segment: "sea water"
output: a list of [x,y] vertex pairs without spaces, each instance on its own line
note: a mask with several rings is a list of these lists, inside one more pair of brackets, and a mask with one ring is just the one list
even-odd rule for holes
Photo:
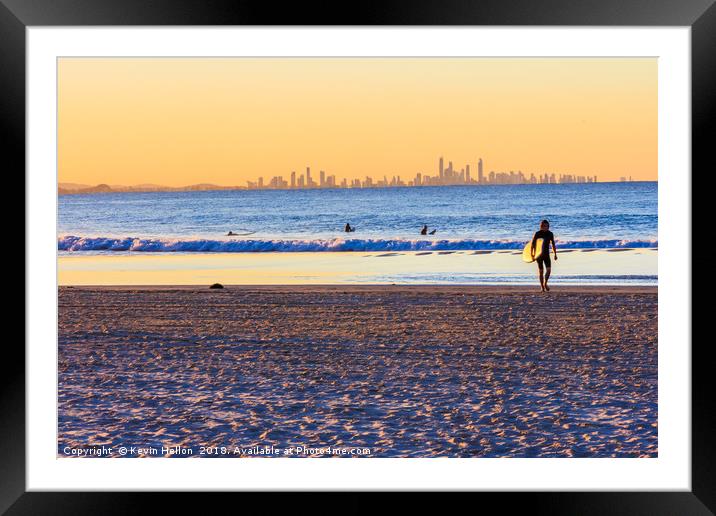
[[[328,282],[380,282],[433,283],[521,283],[535,274],[512,251],[520,250],[538,228],[541,219],[549,219],[559,250],[576,252],[559,257],[570,273],[559,278],[559,265],[554,266],[554,280],[573,283],[656,284],[656,249],[658,245],[658,191],[656,181],[584,184],[460,186],[354,189],[252,190],[91,194],[59,196],[58,213],[58,249],[61,261],[66,257],[235,254],[277,253],[291,271],[300,260],[290,258],[290,253],[344,253],[345,258],[331,264],[344,264],[345,273]],[[395,265],[355,264],[356,252],[375,257],[398,256],[411,261]],[[611,258],[585,268],[580,266],[595,261],[587,258],[590,251],[637,250],[598,255]],[[434,259],[415,262],[430,252],[444,261]],[[311,276],[299,267],[295,272],[295,278]],[[499,256],[499,262],[486,259],[485,251]],[[436,234],[420,235],[423,224]],[[343,232],[346,222],[355,228],[355,233]],[[230,230],[239,236],[226,236]]]

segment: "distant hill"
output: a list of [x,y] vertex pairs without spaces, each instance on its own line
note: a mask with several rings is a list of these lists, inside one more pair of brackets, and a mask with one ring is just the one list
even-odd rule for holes
[[58,183],[58,188],[69,191],[72,190],[76,190],[89,188],[92,186],[90,185],[74,183]]
[[108,193],[143,192],[158,192],[165,191],[169,192],[192,191],[234,190],[246,189],[246,187],[234,186],[221,186],[208,183],[204,183],[179,187],[171,187],[154,184],[144,184],[129,186],[100,184],[93,186],[74,183],[58,183],[58,195],[81,194]]
[[148,183],[146,184],[135,185],[131,188],[153,189],[159,189],[166,188],[161,185]]

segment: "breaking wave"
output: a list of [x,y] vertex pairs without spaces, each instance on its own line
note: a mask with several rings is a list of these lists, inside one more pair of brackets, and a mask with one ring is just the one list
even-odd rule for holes
[[[58,250],[71,252],[92,251],[166,252],[233,253],[268,252],[346,252],[423,251],[494,250],[509,250],[520,249],[527,243],[523,240],[475,240],[471,239],[453,240],[387,239],[310,239],[306,240],[286,239],[251,239],[229,240],[196,239],[122,238],[63,236],[58,238]],[[658,248],[658,240],[625,240],[607,239],[596,240],[557,241],[557,249],[599,249]]]

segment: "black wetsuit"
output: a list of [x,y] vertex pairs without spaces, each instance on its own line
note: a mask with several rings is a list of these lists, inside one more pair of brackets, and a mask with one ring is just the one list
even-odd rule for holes
[[552,232],[548,230],[538,230],[533,237],[533,243],[538,239],[543,239],[542,245],[542,249],[535,249],[535,254],[537,263],[540,270],[544,266],[551,268],[551,261],[549,253],[549,246],[551,242],[554,247],[554,236]]

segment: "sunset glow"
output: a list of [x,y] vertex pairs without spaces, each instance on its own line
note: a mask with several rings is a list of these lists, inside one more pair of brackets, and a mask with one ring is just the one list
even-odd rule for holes
[[398,174],[409,179],[417,173],[436,174],[440,155],[455,162],[457,168],[484,160],[486,171],[556,172],[595,176],[602,182],[629,176],[634,180],[657,180],[657,59],[647,58],[228,58],[64,58],[59,61],[58,169],[60,182],[132,185],[147,183],[176,186],[200,183],[243,186],[261,176],[290,175],[291,171],[323,170],[339,179]]

